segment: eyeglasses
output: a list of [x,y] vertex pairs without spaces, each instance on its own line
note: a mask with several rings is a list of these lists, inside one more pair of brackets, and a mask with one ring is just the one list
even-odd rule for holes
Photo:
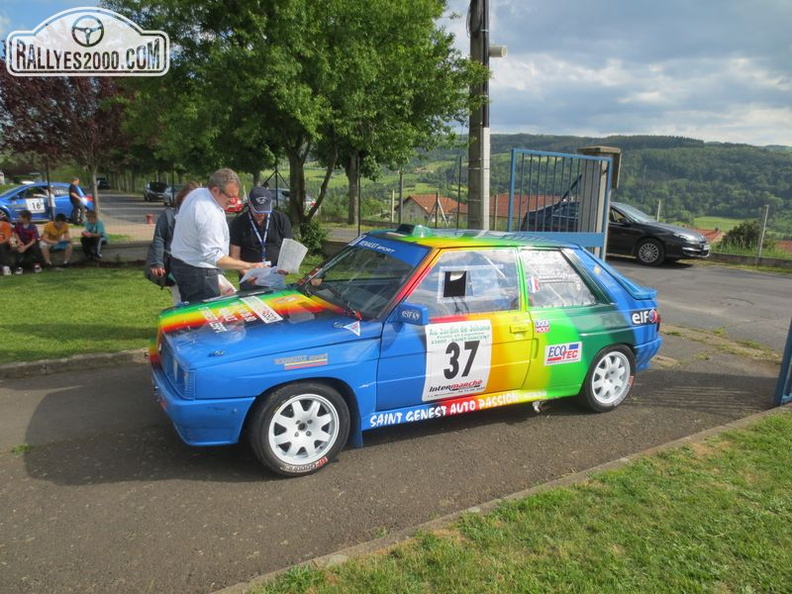
[[221,190],[221,194],[225,195],[225,196],[231,200],[234,200],[239,198],[238,194],[233,194],[235,195],[228,194],[225,190]]

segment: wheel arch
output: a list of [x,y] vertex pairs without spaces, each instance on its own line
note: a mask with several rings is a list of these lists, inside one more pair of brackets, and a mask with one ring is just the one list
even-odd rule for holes
[[250,421],[258,408],[264,404],[272,393],[285,386],[306,383],[321,383],[337,391],[345,401],[350,417],[350,429],[347,444],[356,447],[362,447],[362,436],[359,407],[355,393],[349,384],[337,378],[331,377],[305,377],[272,385],[259,395],[248,409],[240,434],[240,439],[248,433]]
[[656,241],[665,247],[665,241],[659,237],[655,234],[646,232],[642,235],[636,239],[632,247],[632,256],[637,258],[638,251],[638,247],[644,242],[650,240]]
[[[599,349],[591,360],[590,366],[581,385],[580,390],[576,396],[578,402],[584,404],[585,408],[596,413],[601,413],[606,412],[615,408],[628,396],[632,388],[637,370],[636,363],[636,358],[637,352],[635,346],[628,342],[619,341],[608,344]],[[628,381],[628,387],[625,394],[612,406],[605,404],[599,404],[593,401],[590,391],[590,381],[595,369],[599,364],[603,355],[614,352],[615,351],[624,351],[629,357],[629,362],[631,366],[631,374]]]

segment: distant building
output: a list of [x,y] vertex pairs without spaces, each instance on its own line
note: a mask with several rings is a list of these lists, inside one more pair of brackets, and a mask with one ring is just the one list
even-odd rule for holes
[[[417,194],[408,196],[402,200],[402,214],[401,219],[403,223],[416,223],[434,227],[456,227],[458,222],[460,228],[466,228],[467,222],[467,205],[452,198],[430,194]],[[398,221],[399,206],[395,207],[396,217]]]

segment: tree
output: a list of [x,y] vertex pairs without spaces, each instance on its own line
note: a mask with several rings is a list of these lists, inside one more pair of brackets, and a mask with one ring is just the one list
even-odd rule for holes
[[59,83],[59,79],[46,77],[14,77],[8,72],[4,61],[0,61],[0,135],[3,139],[4,150],[17,155],[31,155],[36,159],[42,160],[44,165],[54,165],[63,159],[66,152],[68,131],[64,120],[52,116],[59,108],[59,104],[65,100],[65,87]]
[[122,110],[118,90],[112,78],[105,77],[16,77],[9,74],[4,63],[0,62],[0,115],[0,131],[8,148],[17,153],[32,153],[44,160],[46,165],[69,160],[90,171],[91,185],[97,211],[100,203],[96,185],[96,177],[100,167],[109,165],[118,155],[125,142],[120,126]]
[[[408,4],[378,0],[364,4],[353,0],[239,0],[231,11],[221,2],[194,3],[188,0],[166,0],[144,7],[136,0],[111,0],[108,5],[148,29],[166,29],[174,47],[170,73],[161,81],[163,99],[157,115],[159,145],[215,156],[217,162],[253,173],[282,156],[289,160],[290,216],[298,228],[315,214],[323,201],[328,181],[339,162],[344,165],[350,180],[357,180],[357,170],[373,176],[376,164],[387,162],[404,163],[415,146],[427,145],[446,120],[464,110],[471,69],[451,45],[451,37],[436,30],[435,21],[444,7],[443,0],[417,0]],[[312,211],[304,212],[305,162],[314,150],[326,167],[325,181]]]
[[442,13],[444,3],[433,0],[418,0],[408,3],[374,0],[364,4],[339,0],[329,6],[339,14],[329,16],[326,31],[333,42],[328,48],[333,66],[330,74],[338,79],[336,92],[329,96],[330,116],[323,125],[317,153],[327,166],[339,161],[348,179],[348,223],[357,223],[358,181],[363,176],[375,179],[383,165],[396,169],[404,166],[419,148],[432,149],[450,129],[449,122],[466,118],[478,98],[470,98],[470,83],[483,81],[488,74],[453,48],[453,37],[437,27],[436,22]]

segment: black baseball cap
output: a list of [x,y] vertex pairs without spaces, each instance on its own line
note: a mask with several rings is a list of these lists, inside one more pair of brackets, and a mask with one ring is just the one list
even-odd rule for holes
[[271,190],[258,186],[254,186],[249,193],[248,201],[250,208],[255,212],[261,214],[269,213],[272,211],[273,201],[273,194]]

